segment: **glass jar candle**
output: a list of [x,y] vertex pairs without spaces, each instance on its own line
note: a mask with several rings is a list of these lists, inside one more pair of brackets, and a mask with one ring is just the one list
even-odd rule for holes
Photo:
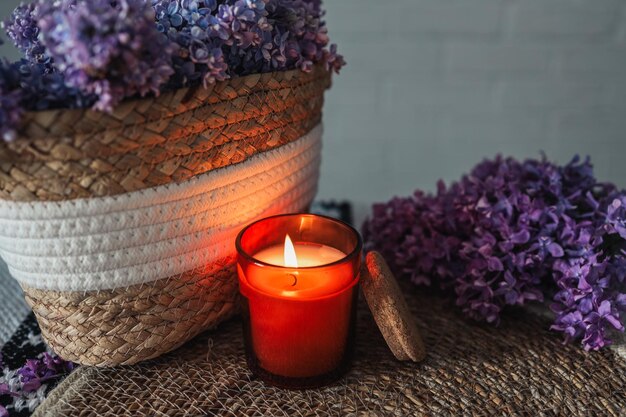
[[349,368],[354,342],[355,320],[362,246],[361,238],[357,231],[343,222],[327,217],[309,214],[289,214],[271,217],[255,222],[242,230],[236,240],[240,291],[243,297],[244,334],[248,364],[253,373],[267,383],[287,388],[309,388],[325,385],[339,378]]

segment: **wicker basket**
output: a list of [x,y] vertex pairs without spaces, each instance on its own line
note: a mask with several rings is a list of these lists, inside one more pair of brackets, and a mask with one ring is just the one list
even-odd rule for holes
[[297,71],[251,75],[216,84],[209,88],[183,89],[152,98],[124,102],[112,115],[85,110],[55,110],[27,114],[21,137],[11,143],[0,143],[0,254],[20,283],[42,329],[43,336],[52,349],[65,359],[88,365],[107,366],[136,363],[168,352],[206,329],[218,324],[234,312],[238,284],[234,275],[234,237],[242,226],[262,216],[306,209],[315,194],[319,173],[321,129],[320,124],[324,90],[330,86],[330,74],[320,67],[308,74]]

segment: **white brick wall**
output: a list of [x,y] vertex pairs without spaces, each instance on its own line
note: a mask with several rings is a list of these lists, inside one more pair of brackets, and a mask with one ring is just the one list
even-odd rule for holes
[[[552,158],[565,162],[576,153],[592,155],[598,176],[626,187],[626,54],[626,1],[617,0],[325,0],[330,35],[349,63],[340,76],[335,77],[333,89],[329,92],[325,112],[326,135],[320,198],[352,199],[363,208],[397,194],[407,194],[417,187],[432,189],[437,179],[454,180],[482,158],[499,152],[519,157],[538,156],[542,149]],[[5,15],[18,0],[1,0],[0,15]]]
[[409,193],[416,188],[433,189],[437,179],[455,180],[484,157],[500,153],[522,157],[538,156],[543,149],[550,158],[565,162],[575,154],[592,155],[598,177],[626,186],[626,74],[626,2],[619,0],[396,0],[383,2],[376,0],[326,0],[327,18],[331,37],[349,62],[328,95],[325,117],[326,129],[323,173],[320,198],[351,198],[364,210],[371,202]]

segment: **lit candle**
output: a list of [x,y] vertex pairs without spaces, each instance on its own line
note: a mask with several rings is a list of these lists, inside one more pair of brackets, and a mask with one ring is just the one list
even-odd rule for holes
[[286,235],[284,244],[279,244],[263,249],[255,254],[254,258],[262,262],[273,265],[296,268],[288,273],[275,275],[271,274],[260,274],[250,277],[250,283],[258,289],[267,293],[291,297],[317,297],[333,293],[344,287],[354,278],[348,275],[338,276],[325,270],[320,270],[315,274],[301,274],[298,268],[313,267],[334,263],[346,257],[345,253],[335,248],[326,245],[296,242],[295,246],[288,235]]
[[335,379],[344,372],[349,362],[361,258],[361,240],[355,230],[341,222],[321,216],[298,214],[271,217],[250,225],[241,232],[237,240],[239,285],[244,299],[245,332],[248,362],[252,371],[266,381],[276,385],[300,388],[318,386]]

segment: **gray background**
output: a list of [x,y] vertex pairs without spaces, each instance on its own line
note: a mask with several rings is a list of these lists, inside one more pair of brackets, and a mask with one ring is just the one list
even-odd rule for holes
[[[592,155],[598,177],[626,186],[626,139],[626,1],[613,0],[326,0],[327,19],[331,37],[348,60],[348,66],[336,77],[325,108],[325,143],[320,198],[350,199],[356,203],[360,218],[372,202],[410,193],[416,188],[433,189],[437,179],[454,180],[483,158],[500,153],[521,157],[538,156],[543,149],[550,158],[565,162],[575,154]],[[6,16],[18,0],[1,0],[0,15]]]

